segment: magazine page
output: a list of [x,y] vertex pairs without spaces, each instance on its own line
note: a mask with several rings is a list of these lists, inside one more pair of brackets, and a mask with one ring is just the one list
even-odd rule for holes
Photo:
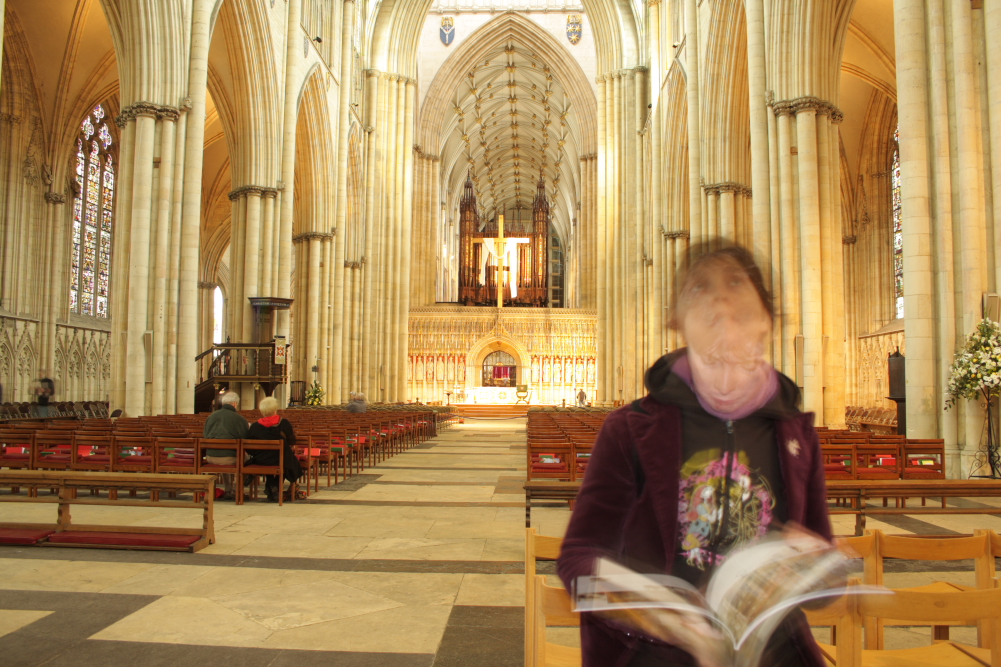
[[712,578],[706,593],[707,604],[715,611],[721,623],[728,627],[735,638],[734,646],[740,653],[739,665],[756,665],[769,638],[789,610],[807,601],[824,597],[836,597],[844,594],[844,568],[847,558],[837,548],[818,537],[794,529],[790,529],[732,554]]
[[594,576],[578,578],[573,595],[574,610],[581,612],[595,612],[628,628],[682,649],[696,657],[702,667],[729,667],[732,663],[734,641],[729,631],[720,625],[696,588],[682,579],[665,575],[641,574],[608,559],[598,559]]

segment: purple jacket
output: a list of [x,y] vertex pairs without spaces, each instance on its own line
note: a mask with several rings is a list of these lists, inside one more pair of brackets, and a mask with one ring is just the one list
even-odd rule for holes
[[[594,559],[604,555],[633,566],[639,562],[652,571],[669,572],[677,550],[679,482],[682,452],[682,420],[680,407],[662,404],[648,396],[639,403],[645,414],[626,406],[609,414],[596,442],[558,560],[558,574],[568,589],[577,577],[591,575]],[[827,509],[824,472],[812,413],[799,413],[786,420],[775,420],[775,431],[789,521],[797,523],[829,540],[832,535]],[[581,637],[584,667],[625,667],[631,659],[640,640],[588,614],[581,615]],[[808,626],[801,622],[794,631],[795,643],[805,665],[825,665]],[[637,454],[645,481],[642,494],[637,499],[637,472],[633,466]],[[689,656],[679,651],[679,664],[688,664]]]

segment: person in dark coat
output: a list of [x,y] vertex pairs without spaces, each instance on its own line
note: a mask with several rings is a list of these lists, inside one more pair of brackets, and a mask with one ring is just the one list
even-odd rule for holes
[[[294,449],[296,439],[291,423],[277,414],[279,401],[272,397],[266,397],[260,401],[259,407],[262,417],[250,425],[247,440],[284,440],[283,469],[284,480],[290,481],[290,490],[294,489],[294,483],[302,476],[302,470]],[[278,452],[273,450],[247,450],[251,456],[246,465],[277,465],[279,458]],[[267,475],[265,487],[268,500],[276,503],[284,482],[275,475]]]
[[[774,369],[764,356],[771,339],[773,309],[760,271],[749,252],[737,246],[699,255],[679,284],[670,325],[681,332],[688,345],[659,359],[645,374],[646,397],[611,413],[600,430],[564,541],[556,570],[569,591],[578,577],[591,575],[597,558],[608,557],[641,572],[675,575],[704,590],[715,569],[733,549],[745,546],[786,523],[796,523],[830,541],[832,534],[827,510],[825,476],[812,414],[799,411],[799,391],[794,382]],[[587,612],[581,617],[581,642],[584,667],[652,667],[695,666],[695,659],[684,651]],[[771,638],[762,667],[820,667],[825,663],[801,611],[791,613]]]
[[367,405],[365,393],[356,392],[352,392],[350,398],[351,399],[346,406],[346,411],[354,413],[363,413],[367,412]]
[[[228,391],[219,398],[220,408],[211,414],[207,419],[203,428],[203,439],[246,439],[249,427],[247,420],[238,413],[240,398],[236,392]],[[207,463],[233,466],[236,462],[236,449],[205,449]],[[220,475],[224,488],[223,499],[234,500],[234,474],[225,473]]]

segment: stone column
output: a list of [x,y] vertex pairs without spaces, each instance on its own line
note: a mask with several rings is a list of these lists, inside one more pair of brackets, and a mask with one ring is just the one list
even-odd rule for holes
[[333,235],[329,233],[324,233],[321,240],[319,275],[317,277],[320,284],[319,327],[318,353],[320,357],[321,376],[320,381],[326,392],[325,397],[325,404],[330,404],[332,399],[331,392],[332,379],[331,375],[335,366],[335,362],[340,363],[339,359],[335,360],[331,358],[330,338],[331,292],[333,269],[331,265],[331,252]]
[[193,0],[188,95],[191,107],[189,115],[192,120],[187,126],[187,141],[185,147],[185,162],[180,260],[177,335],[177,364],[176,411],[180,413],[194,413],[194,391],[197,380],[194,358],[197,354],[197,286],[200,251],[201,197],[204,146],[208,58],[214,0]]
[[111,329],[111,344],[112,356],[110,386],[110,409],[125,409],[126,377],[126,358],[127,348],[126,333],[128,324],[129,302],[128,278],[129,274],[128,262],[120,260],[129,256],[132,201],[132,183],[135,152],[135,120],[127,106],[115,120],[120,130],[119,163],[117,167],[115,233],[113,237],[113,254],[111,284],[112,288]]
[[[299,71],[302,54],[302,32],[300,24],[302,0],[289,0],[286,27],[286,56],[282,146],[282,184],[279,189],[284,189],[281,202],[279,240],[278,244],[279,258],[277,275],[278,285],[278,297],[289,298],[291,287],[292,254],[292,237],[294,210],[294,192],[296,137],[299,86],[301,85]],[[276,335],[288,337],[290,312],[283,310],[276,315]],[[303,341],[296,341],[296,345],[302,345]]]
[[[913,438],[932,438],[937,436],[938,403],[943,399],[935,390],[935,367],[933,269],[931,252],[932,232],[930,209],[928,150],[928,103],[924,5],[923,0],[894,0],[894,29],[896,50],[897,98],[900,127],[905,130],[900,136],[901,198],[902,213],[907,222],[903,230],[903,240],[905,299],[905,335],[907,343],[907,436]],[[949,472],[950,476],[956,473],[954,466]]]
[[596,193],[596,215],[595,270],[598,275],[595,285],[597,313],[597,353],[596,370],[598,389],[596,400],[599,404],[611,404],[611,361],[610,352],[611,346],[608,340],[610,330],[607,306],[610,275],[606,254],[608,246],[608,223],[607,200],[608,175],[607,171],[608,159],[606,144],[606,121],[607,77],[601,76],[596,79],[598,91],[597,118]]
[[800,277],[803,347],[802,369],[803,395],[803,410],[823,415],[823,368],[822,359],[823,315],[821,281],[821,255],[819,186],[816,107],[805,100],[795,115],[798,152],[798,193]]
[[127,333],[125,413],[129,416],[138,416],[146,414],[146,356],[152,352],[145,349],[144,335],[148,328],[149,266],[153,168],[154,138],[156,119],[156,108],[151,105],[132,105],[136,115],[135,128],[135,164],[132,194],[131,230],[129,255],[128,286],[129,309]]
[[[66,195],[58,192],[47,192],[44,197],[47,204],[46,211],[47,224],[50,234],[49,246],[51,263],[47,278],[48,284],[43,293],[47,295],[42,323],[41,366],[55,373],[56,324],[60,311],[66,306],[61,298],[63,291],[62,287],[68,283],[65,266],[67,262],[61,261],[64,253],[65,240],[60,232],[68,226],[69,222],[66,218]],[[0,3],[0,14],[3,10],[2,1]],[[89,400],[89,396],[84,399]]]
[[243,321],[242,342],[254,342],[254,313],[247,300],[251,297],[261,296],[259,281],[259,270],[261,243],[261,204],[262,188],[251,186],[243,188],[246,214],[243,238],[243,293],[241,301],[238,305]]
[[780,271],[783,299],[780,304],[783,315],[782,324],[782,346],[781,371],[799,382],[796,371],[795,337],[800,332],[800,304],[797,277],[795,269],[798,265],[799,245],[794,212],[795,201],[793,187],[792,130],[791,126],[794,121],[791,108],[787,103],[776,107],[775,111],[777,118],[780,191],[780,230],[781,252],[778,256],[783,259],[783,266]]
[[397,356],[398,380],[396,400],[405,401],[409,397],[406,385],[406,365],[408,358],[408,326],[411,295],[411,270],[413,235],[413,188],[415,155],[413,150],[415,113],[416,79],[408,78],[403,81],[405,100],[404,110],[403,157],[402,218],[400,240],[402,251],[400,267],[403,267],[400,288],[398,292],[400,318],[398,332],[399,344]]
[[704,216],[702,208],[701,167],[701,157],[700,68],[699,55],[698,4],[697,0],[685,0],[685,66],[687,82],[687,97],[688,107],[687,122],[689,150],[689,196],[691,240],[691,245],[697,245],[703,240]]
[[745,7],[747,27],[748,78],[750,105],[751,172],[751,191],[758,195],[752,198],[753,220],[751,225],[753,242],[751,246],[757,260],[767,267],[771,262],[772,241],[771,236],[771,203],[768,196],[771,178],[770,167],[768,113],[766,101],[767,79],[764,0],[746,0]]
[[175,151],[171,221],[171,230],[169,252],[170,263],[167,296],[167,321],[166,334],[167,338],[166,383],[165,387],[166,399],[164,410],[166,414],[176,414],[176,407],[178,374],[177,352],[178,338],[178,304],[180,277],[180,255],[185,164],[188,108],[181,107],[175,130]]
[[[1001,2],[986,3],[984,10],[984,32],[986,36],[987,74],[987,98],[989,102],[987,117],[990,140],[991,185],[993,205],[994,243],[998,244],[1001,238],[1001,44],[997,38],[1001,33]],[[995,251],[995,282],[1001,281],[1001,252]]]
[[[3,41],[5,12],[5,0],[0,0],[0,64],[3,60]],[[4,82],[0,81],[0,90],[2,90]]]
[[174,109],[161,109],[158,114],[161,130],[161,139],[157,204],[156,239],[150,253],[155,260],[152,319],[153,340],[152,351],[152,398],[150,408],[151,414],[166,414],[167,306],[167,293],[170,258],[169,254],[173,201],[174,153],[176,146],[175,125],[180,112]]
[[277,196],[277,190],[270,188],[262,188],[262,218],[260,278],[259,283],[260,288],[259,295],[264,296],[274,296],[277,292],[277,286],[274,279],[277,275],[275,257],[278,243],[277,234],[278,229],[275,223],[275,208]]
[[353,389],[368,394],[373,387],[374,375],[372,355],[372,347],[367,339],[372,335],[374,321],[372,303],[375,294],[373,273],[374,243],[374,228],[376,219],[375,202],[377,148],[376,144],[378,137],[375,133],[375,126],[378,118],[376,106],[379,98],[379,72],[369,69],[366,73],[366,118],[368,124],[366,128],[366,168],[365,245],[364,256],[365,265],[362,275],[362,295],[361,304],[363,309],[361,335],[365,340],[360,342],[360,376],[361,386]]

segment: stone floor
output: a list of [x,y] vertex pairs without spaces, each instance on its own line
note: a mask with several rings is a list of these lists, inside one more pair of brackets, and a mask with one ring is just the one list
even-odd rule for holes
[[[0,547],[0,662],[4,667],[86,665],[115,661],[142,666],[278,666],[343,665],[347,667],[513,666],[523,664],[524,528],[525,420],[469,420],[433,440],[302,501],[280,507],[262,502],[216,503],[216,543],[196,554],[138,551]],[[969,515],[945,518],[894,517],[891,522],[870,522],[870,526],[898,533],[967,533],[978,527],[1001,529],[1000,518]],[[143,525],[176,525],[201,518],[134,508],[81,507],[74,510],[74,522],[110,521]],[[941,578],[972,583],[971,569],[921,561],[887,575],[890,585],[913,585]],[[570,514],[565,506],[533,508],[533,524],[542,534],[562,535]],[[53,521],[54,507],[0,504],[0,522],[12,516]],[[927,631],[888,630],[888,645],[911,646],[929,642]],[[847,534],[854,530],[850,517],[835,518],[836,532]],[[573,631],[556,631],[553,640],[575,643]],[[970,641],[971,629],[955,629],[952,636]]]

